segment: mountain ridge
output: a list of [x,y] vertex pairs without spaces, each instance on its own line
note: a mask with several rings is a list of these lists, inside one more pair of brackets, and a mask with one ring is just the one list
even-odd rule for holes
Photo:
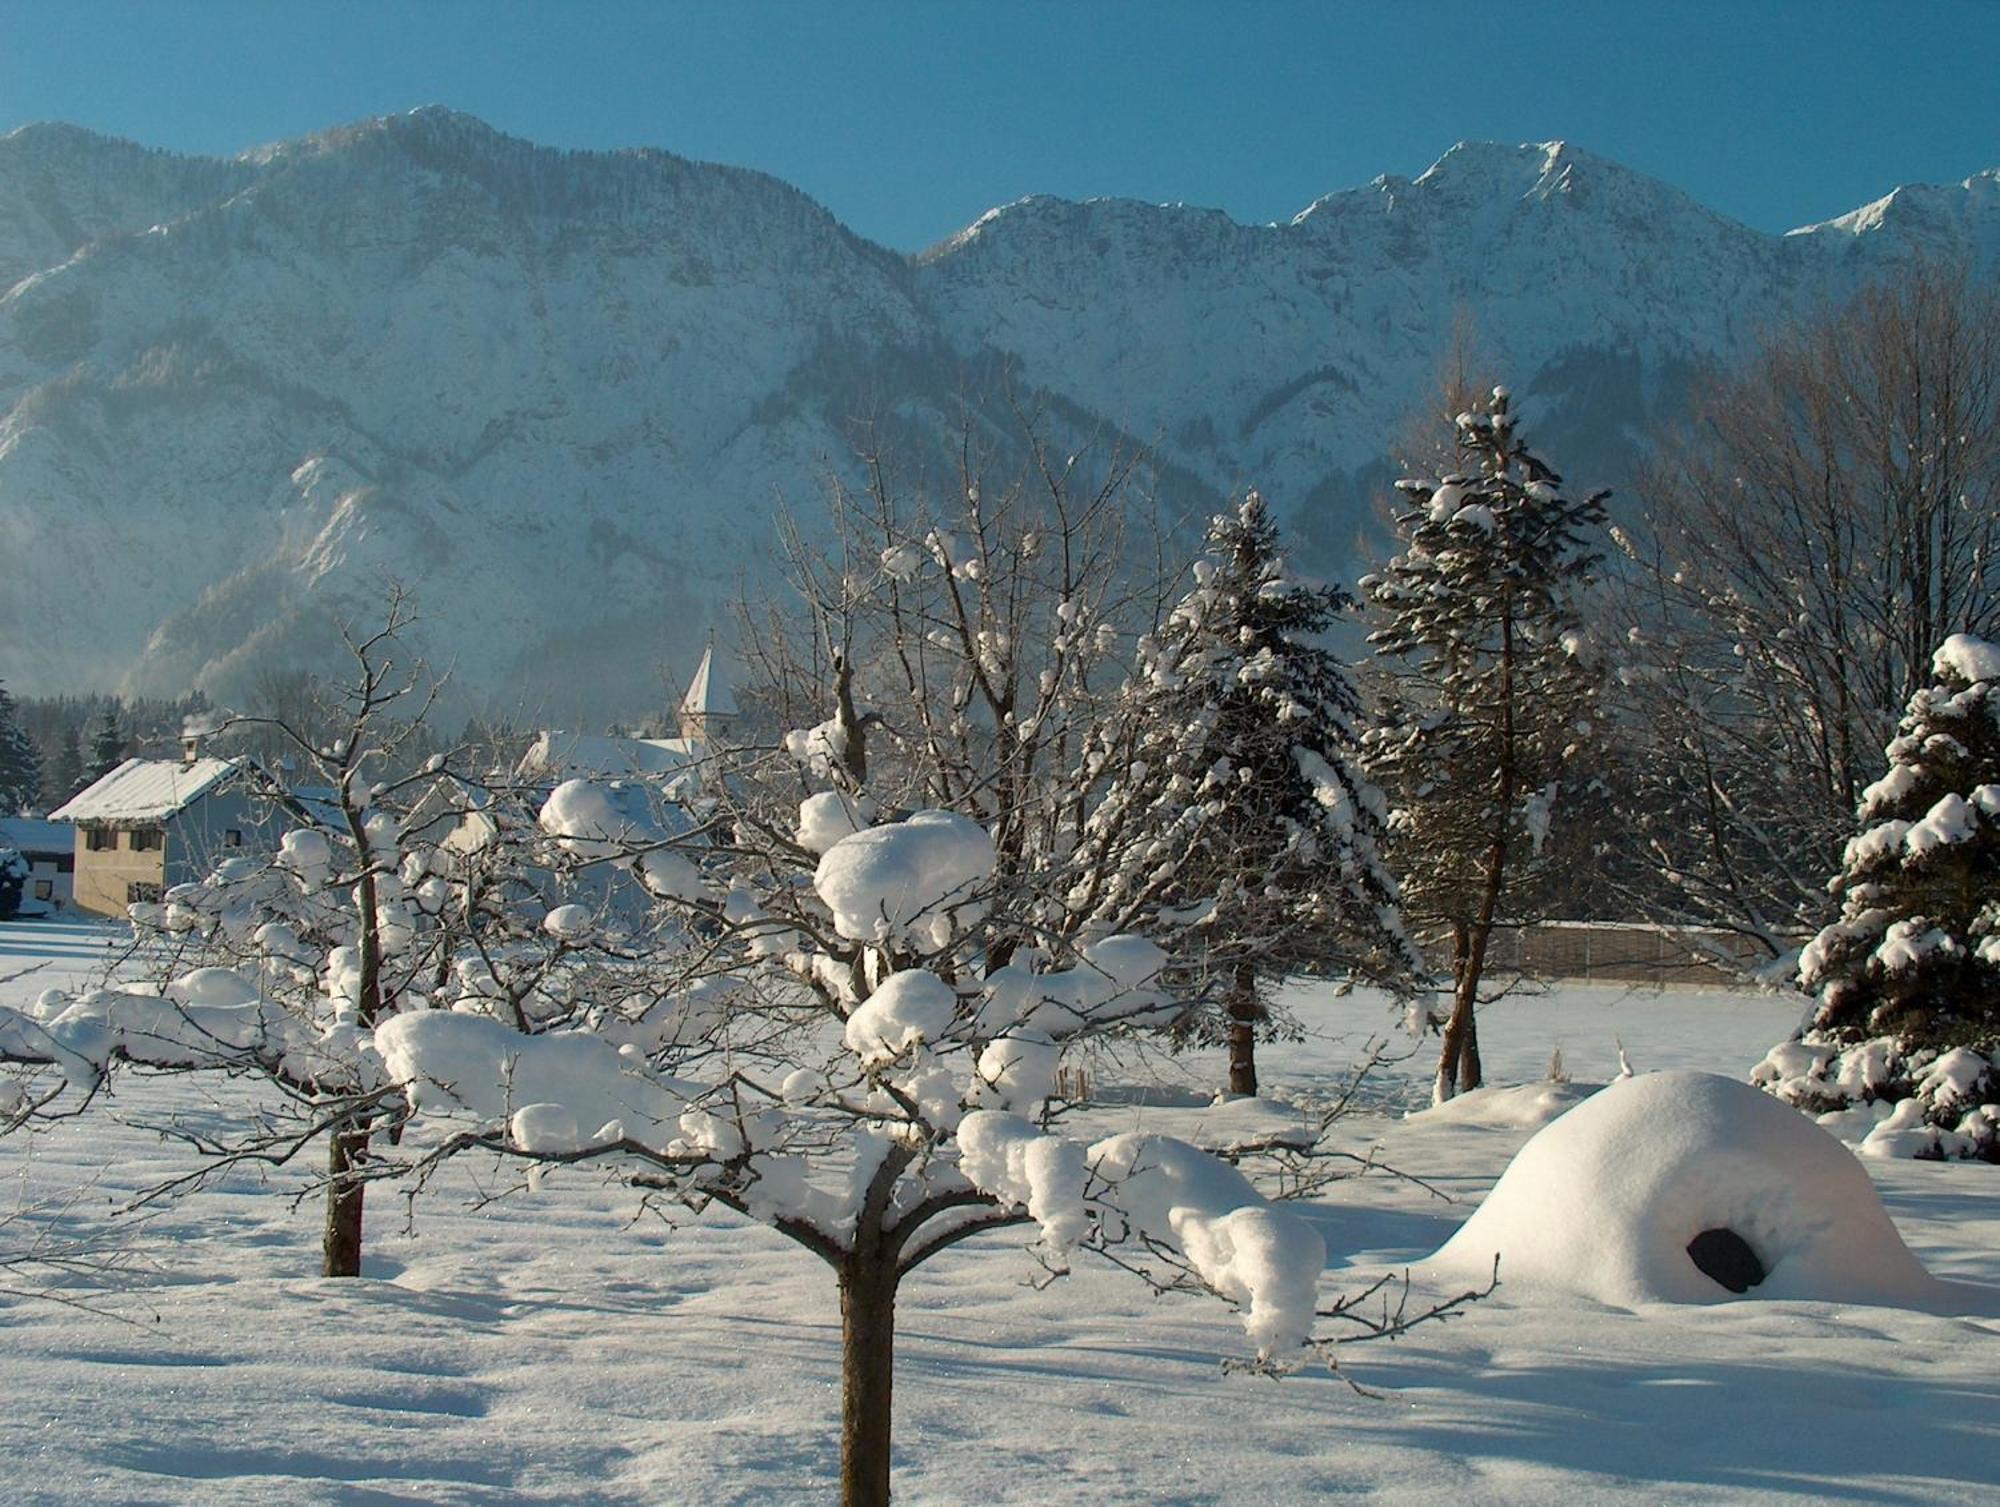
[[364,618],[389,574],[408,578],[430,616],[428,650],[457,664],[472,701],[576,717],[629,713],[683,673],[738,581],[771,578],[771,541],[745,522],[857,472],[866,427],[898,436],[918,475],[952,451],[960,391],[1013,392],[1079,445],[1093,434],[1151,448],[1168,511],[1197,513],[1250,483],[1278,501],[1321,570],[1342,575],[1390,445],[1471,309],[1481,350],[1524,396],[1537,438],[1582,473],[1615,479],[1645,425],[1673,409],[1692,369],[1745,354],[1756,327],[1847,293],[1919,251],[2000,260],[2000,170],[1957,185],[1904,188],[1834,220],[1777,237],[1713,213],[1672,187],[1565,143],[1456,145],[1424,173],[1322,195],[1289,221],[1247,226],[1214,209],[1036,196],[994,209],[936,246],[908,255],[867,242],[803,192],[768,175],[643,148],[604,152],[545,148],[437,106],[217,158],[183,157],[58,124],[0,136],[0,551],[41,567],[0,601],[0,678],[17,691],[239,689],[259,663],[308,662],[326,647],[330,612]]

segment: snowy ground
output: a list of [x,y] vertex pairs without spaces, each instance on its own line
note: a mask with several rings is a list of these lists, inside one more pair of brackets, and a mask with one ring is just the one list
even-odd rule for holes
[[[41,1298],[0,1300],[0,1497],[11,1503],[760,1503],[828,1500],[836,1460],[837,1314],[829,1276],[770,1232],[728,1223],[695,1232],[632,1219],[631,1196],[578,1176],[479,1207],[470,1169],[416,1207],[377,1195],[363,1280],[316,1279],[316,1218],[244,1177],[174,1203],[128,1232],[134,1276],[87,1311]],[[1966,1316],[1769,1300],[1623,1310],[1502,1293],[1455,1322],[1351,1355],[1374,1400],[1321,1373],[1275,1382],[1220,1370],[1217,1358],[1241,1352],[1241,1329],[1217,1304],[1150,1296],[1122,1274],[1089,1269],[1040,1292],[1018,1235],[968,1243],[913,1276],[900,1305],[897,1498],[914,1503],[1292,1502],[1366,1493],[1388,1502],[1989,1502],[2000,1445],[2000,1297]],[[1370,1112],[1344,1131],[1458,1201],[1379,1176],[1342,1185],[1315,1210],[1335,1259],[1323,1292],[1424,1255],[1451,1235],[1529,1133],[1524,1125],[1398,1118],[1429,1067],[1423,1056],[1379,1074]],[[1703,1067],[1741,1076],[1793,1023],[1791,1004],[1724,994],[1573,989],[1496,1006],[1481,1028],[1493,1078],[1540,1079],[1557,1044],[1577,1078],[1609,1078],[1621,1039],[1638,1068]],[[185,1082],[121,1087],[115,1109],[0,1148],[11,1208],[83,1185],[68,1218],[77,1228],[186,1162],[142,1125],[172,1107],[215,1114]],[[1877,1162],[1869,1167],[1908,1242],[1938,1274],[2000,1287],[2000,1174],[1990,1167]],[[1281,1093],[1323,1093],[1387,1016],[1379,1000],[1301,998],[1313,1039],[1268,1049],[1265,1077]],[[80,979],[104,956],[104,931],[37,922],[0,927],[0,1003]],[[1194,1063],[1096,1065],[1098,1094],[1159,1125],[1195,1117]]]

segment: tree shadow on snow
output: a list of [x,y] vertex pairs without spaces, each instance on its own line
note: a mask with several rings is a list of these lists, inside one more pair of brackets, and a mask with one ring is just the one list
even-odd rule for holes
[[1965,1488],[1987,1476],[2000,1445],[2000,1379],[1928,1378],[1909,1368],[1864,1368],[1827,1357],[1802,1357],[1793,1363],[1696,1361],[1638,1364],[1585,1357],[1451,1375],[1451,1358],[1413,1365],[1371,1352],[1367,1384],[1401,1402],[1415,1402],[1414,1415],[1450,1413],[1434,1423],[1403,1417],[1366,1430],[1371,1440],[1452,1457],[1504,1461],[1628,1480],[1691,1483],[1731,1491],[1789,1492],[1814,1501],[1929,1504],[1943,1485]]

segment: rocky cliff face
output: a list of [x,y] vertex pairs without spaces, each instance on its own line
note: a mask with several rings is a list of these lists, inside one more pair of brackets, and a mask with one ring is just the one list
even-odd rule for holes
[[501,136],[469,117],[425,109],[219,162],[176,158],[60,126],[24,128],[0,140],[0,677],[14,689],[239,687],[259,664],[315,661],[340,616],[366,621],[391,577],[418,591],[427,645],[473,700],[515,714],[567,718],[654,706],[740,579],[768,577],[776,500],[808,510],[828,475],[850,473],[863,423],[915,455],[952,446],[959,393],[1009,381],[1070,434],[1117,433],[1153,447],[1177,507],[1200,510],[1241,485],[1262,486],[1338,573],[1390,442],[1431,387],[1456,330],[1527,398],[1531,421],[1574,469],[1609,469],[1697,363],[1740,355],[1759,325],[1855,287],[1919,248],[1994,262],[2000,236],[1995,174],[1949,189],[1905,190],[1829,225],[1771,238],[1719,218],[1670,189],[1564,146],[1456,148],[1426,174],[1327,197],[1284,226],[1245,226],[1193,208],[1031,199],[999,210],[915,260],[864,243],[797,191],[767,177],[650,152],[560,153]]

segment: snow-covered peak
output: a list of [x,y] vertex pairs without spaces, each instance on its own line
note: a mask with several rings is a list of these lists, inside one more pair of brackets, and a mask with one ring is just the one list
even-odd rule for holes
[[[1364,188],[1336,190],[1318,198],[1283,225],[1248,225],[1232,220],[1224,211],[1177,202],[1159,204],[1113,196],[1076,200],[1046,195],[1031,195],[988,210],[970,225],[919,255],[919,262],[944,259],[984,238],[1052,236],[1125,230],[1182,234],[1191,223],[1209,233],[1270,231],[1306,225],[1318,215],[1374,206],[1415,190],[1431,201],[1462,203],[1471,199],[1498,205],[1568,191],[1584,178],[1628,181],[1649,193],[1674,195],[1680,192],[1559,140],[1515,145],[1469,141],[1456,144],[1415,179],[1381,174]],[[1690,208],[1700,207],[1682,194]]]
[[248,150],[241,159],[258,165],[345,150],[360,142],[380,140],[458,144],[488,150],[506,146],[524,150],[537,150],[531,142],[507,135],[475,116],[438,104],[428,104],[406,111],[371,117]]
[[1584,176],[1600,175],[1646,181],[1643,176],[1601,157],[1586,152],[1560,139],[1536,143],[1506,144],[1481,141],[1460,141],[1411,182],[1413,187],[1497,199],[1519,199],[1561,190]]
[[57,265],[91,244],[110,237],[140,233],[236,192],[256,176],[246,165],[169,153],[59,122],[25,124],[0,136],[0,294],[33,272]]
[[325,143],[367,135],[403,133],[467,135],[495,141],[512,140],[531,146],[525,139],[510,137],[480,118],[439,103],[428,103],[403,111],[391,112],[328,128],[296,139],[294,145]]
[[1511,144],[1488,141],[1463,140],[1456,143],[1412,182],[1418,185],[1468,185],[1479,190],[1508,189],[1529,173],[1538,180],[1553,172],[1567,145],[1563,141]]
[[1030,195],[986,210],[967,226],[933,246],[917,254],[918,261],[945,255],[971,243],[992,227],[999,225],[1011,214],[1018,212],[1030,212],[1037,203],[1045,201],[1049,196]]
[[1524,203],[1557,203],[1617,223],[1635,224],[1635,217],[1652,216],[1667,224],[1684,218],[1721,219],[1688,194],[1669,183],[1590,152],[1562,139],[1533,143],[1460,142],[1409,184],[1421,201],[1459,211],[1470,205],[1492,210]]
[[[1290,227],[1336,238],[1358,234],[1358,227],[1390,217],[1405,228],[1403,234],[1450,235],[1463,240],[1480,240],[1543,204],[1567,211],[1563,233],[1670,241],[1686,226],[1698,226],[1702,235],[1721,233],[1762,240],[1759,234],[1717,215],[1676,187],[1561,140],[1517,144],[1471,141],[1457,143],[1414,179],[1382,174],[1363,188],[1336,191],[1319,198],[1291,220]],[[1547,235],[1552,225],[1547,215],[1535,215],[1535,237]]]
[[918,265],[936,264],[963,255],[1000,256],[1032,255],[1038,246],[1084,243],[1106,252],[1154,247],[1160,244],[1225,238],[1248,230],[1221,210],[1178,202],[1157,204],[1127,197],[1105,196],[1077,200],[1034,194],[988,210],[968,226],[913,258]]
[[1881,198],[1833,219],[1804,226],[1789,232],[1790,239],[1816,238],[1832,242],[1879,239],[1989,268],[2000,265],[2000,167],[1978,173],[1954,185],[1913,184],[1897,187]]
[[17,159],[31,157],[67,156],[104,150],[123,150],[143,154],[147,149],[119,138],[110,137],[67,122],[57,121],[34,121],[17,126],[0,134],[0,158]]

